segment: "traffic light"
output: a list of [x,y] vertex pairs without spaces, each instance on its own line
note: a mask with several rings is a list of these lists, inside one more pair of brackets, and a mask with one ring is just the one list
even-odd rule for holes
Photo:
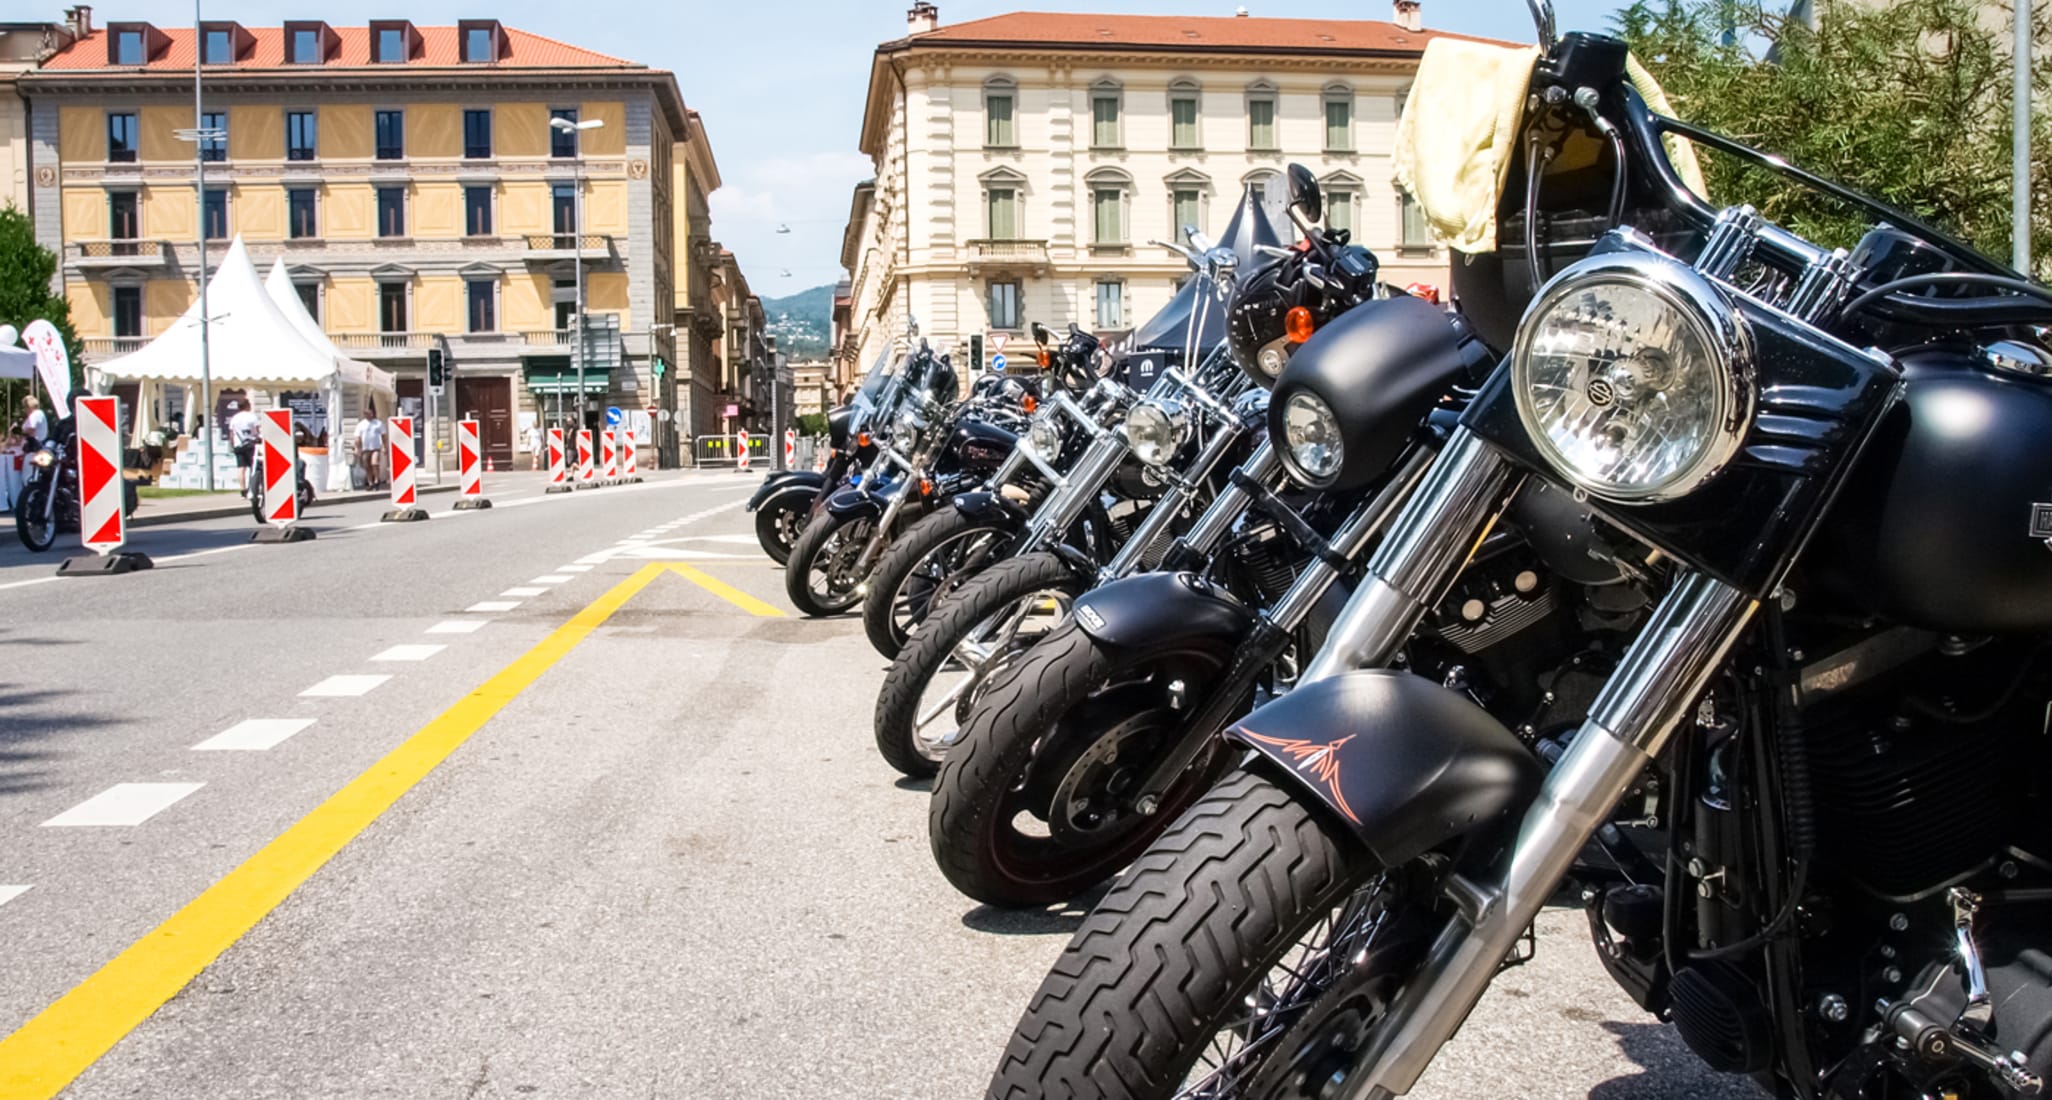
[[984,355],[985,339],[983,333],[974,333],[969,336],[970,350],[970,356],[974,371],[981,373],[987,368]]
[[439,393],[445,388],[447,374],[445,354],[440,348],[430,348],[427,353],[427,362],[428,384],[431,389]]
[[653,357],[652,368],[652,376],[656,378],[660,378],[664,376],[667,370],[667,365],[664,359],[660,356]]

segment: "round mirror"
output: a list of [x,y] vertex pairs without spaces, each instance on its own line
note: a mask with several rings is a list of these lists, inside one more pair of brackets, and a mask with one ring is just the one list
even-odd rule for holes
[[1316,223],[1322,220],[1323,213],[1321,188],[1309,167],[1299,164],[1291,164],[1288,169],[1289,190],[1292,207],[1299,211],[1308,222]]

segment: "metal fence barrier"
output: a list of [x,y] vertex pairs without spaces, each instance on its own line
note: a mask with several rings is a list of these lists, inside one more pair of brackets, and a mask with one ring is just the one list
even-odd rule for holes
[[[732,434],[699,435],[693,439],[691,449],[692,465],[696,468],[732,468],[738,466],[739,450],[738,439]],[[783,448],[782,440],[763,435],[750,434],[748,447],[751,472],[758,471],[766,472],[775,469]],[[807,436],[796,439],[791,467],[800,470],[813,470],[827,445],[824,438]]]

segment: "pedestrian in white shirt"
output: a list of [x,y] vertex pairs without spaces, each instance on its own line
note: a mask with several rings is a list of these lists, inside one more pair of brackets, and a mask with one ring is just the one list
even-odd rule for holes
[[243,405],[238,401],[231,400],[226,406],[229,413],[228,431],[236,459],[242,495],[248,496],[249,479],[260,431],[259,418],[252,408]]
[[28,396],[23,403],[24,415],[21,425],[31,451],[50,436],[47,416],[41,408],[38,399],[33,396]]
[[361,419],[356,429],[355,440],[358,460],[364,471],[366,489],[376,489],[381,487],[381,473],[385,443],[384,422],[373,414]]
[[530,454],[530,470],[541,470],[543,465],[543,434],[538,424],[531,423],[526,430],[526,444]]

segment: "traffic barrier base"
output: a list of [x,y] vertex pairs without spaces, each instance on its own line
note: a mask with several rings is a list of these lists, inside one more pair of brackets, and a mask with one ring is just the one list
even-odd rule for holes
[[471,510],[484,510],[492,508],[492,503],[488,498],[479,497],[475,498],[461,498],[452,505],[452,510],[464,511]]
[[414,522],[428,520],[429,514],[423,509],[415,507],[396,509],[386,512],[381,518],[381,522]]
[[57,572],[59,576],[71,577],[115,575],[152,569],[154,564],[147,554],[137,552],[117,551],[104,555],[94,554],[69,557],[62,562]]
[[268,526],[255,531],[250,541],[254,543],[291,543],[314,540],[316,536],[314,530],[296,525],[282,527]]
[[549,485],[545,490],[545,494],[551,494],[566,493],[574,491],[574,485],[567,483],[561,484]]

